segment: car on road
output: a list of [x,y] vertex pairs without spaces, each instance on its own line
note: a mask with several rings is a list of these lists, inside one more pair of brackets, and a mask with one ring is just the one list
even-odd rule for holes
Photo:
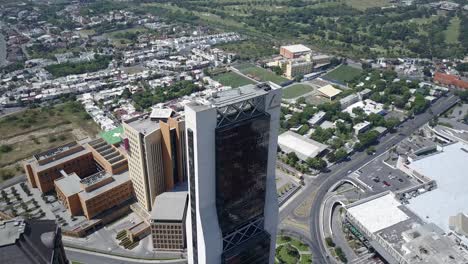
[[388,187],[392,185],[386,181],[383,181],[383,184]]

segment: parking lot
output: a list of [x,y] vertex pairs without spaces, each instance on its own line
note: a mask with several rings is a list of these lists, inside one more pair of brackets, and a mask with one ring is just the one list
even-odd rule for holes
[[371,189],[373,193],[378,193],[389,190],[393,191],[397,191],[402,190],[408,188],[417,184],[415,180],[407,175],[401,171],[393,168],[383,163],[386,156],[382,155],[365,166],[358,170],[354,172],[356,178],[365,184]]

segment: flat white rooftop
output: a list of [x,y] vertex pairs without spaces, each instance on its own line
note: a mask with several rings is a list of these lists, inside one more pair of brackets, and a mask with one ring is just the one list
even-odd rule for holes
[[162,108],[153,108],[151,113],[150,116],[151,119],[167,119],[172,116],[173,112],[174,112],[172,109],[168,108],[160,109]]
[[336,96],[342,92],[342,91],[333,87],[332,85],[328,84],[318,89],[318,91],[327,97],[332,98]]
[[327,148],[327,146],[313,140],[309,139],[291,131],[287,131],[278,137],[278,143],[281,149],[286,153],[295,152],[299,159],[305,160],[308,158],[312,158],[316,156],[321,152]]
[[380,103],[375,102],[369,99],[365,99],[367,100],[357,102],[349,106],[345,109],[342,111],[348,113],[353,117],[356,115],[352,112],[354,108],[361,108],[367,115],[374,114],[380,114],[384,113],[384,105]]
[[[444,147],[442,152],[412,162],[409,167],[426,176],[436,181],[437,185],[436,189],[418,196],[409,200],[408,208],[409,208],[422,219],[427,222],[432,222],[436,224],[446,232],[450,232],[449,225],[449,217],[462,213],[468,214],[468,144],[459,142]],[[464,239],[467,243],[468,239]]]
[[384,229],[404,221],[410,218],[408,215],[398,208],[401,204],[398,200],[397,201],[392,193],[387,194],[382,196],[356,205],[348,208],[348,213],[352,216],[368,230],[373,233],[377,232]]
[[296,44],[294,45],[282,46],[282,48],[286,49],[292,53],[296,53],[309,52],[312,50],[304,45],[300,44]]

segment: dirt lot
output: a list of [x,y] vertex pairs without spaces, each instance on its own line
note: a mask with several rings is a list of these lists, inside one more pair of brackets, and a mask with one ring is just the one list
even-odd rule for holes
[[79,139],[87,137],[94,137],[99,131],[97,126],[77,102],[70,102],[53,107],[30,109],[17,113],[8,116],[0,119],[0,181],[4,180],[23,173],[21,166],[21,161],[33,155],[51,148]]

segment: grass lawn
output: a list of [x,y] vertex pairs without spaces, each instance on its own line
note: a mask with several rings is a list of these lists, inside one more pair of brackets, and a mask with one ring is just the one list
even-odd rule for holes
[[276,243],[278,244],[282,244],[287,243],[291,241],[291,238],[287,236],[277,236],[277,240]]
[[301,257],[300,261],[298,262],[301,264],[308,264],[312,263],[312,259],[311,255],[306,254],[302,254]]
[[217,81],[226,86],[230,86],[234,88],[242,86],[249,84],[254,84],[254,82],[249,79],[234,72],[228,72],[220,74],[219,74],[213,77],[213,79]]
[[104,35],[108,36],[114,39],[121,39],[121,38],[117,36],[120,34],[132,33],[136,33],[138,32],[143,33],[147,31],[148,31],[148,29],[144,27],[136,27],[132,28],[126,29],[114,31],[105,33]]
[[83,30],[85,29],[77,31],[75,32],[79,34],[83,37],[86,37],[91,36],[96,34],[95,30],[90,29],[88,30]]
[[19,162],[36,154],[51,148],[56,147],[75,140],[87,137],[94,137],[99,132],[99,128],[87,114],[78,102],[70,102],[52,107],[31,109],[16,113],[0,119],[0,146],[8,146],[8,150],[0,152],[0,181],[10,178],[22,172]]
[[[275,263],[280,263],[279,261],[290,264],[305,264],[312,263],[312,257],[310,253],[310,249],[307,245],[304,244],[300,241],[294,238],[287,236],[277,236],[277,245],[280,245],[276,249],[276,258]],[[308,251],[309,253],[304,253]]]
[[293,238],[290,243],[300,251],[309,251],[309,247],[300,241]]
[[280,260],[282,263],[291,264],[295,264],[299,261],[300,255],[296,248],[295,248],[288,244],[281,246],[277,248],[276,254],[276,258]]
[[243,73],[259,81],[269,81],[273,82],[277,84],[280,84],[286,81],[288,81],[289,80],[285,78],[277,75],[271,71],[256,66],[252,64],[242,64],[235,67],[238,69]]
[[363,10],[374,7],[379,7],[390,6],[390,1],[388,0],[345,0],[344,2],[349,5],[356,9]]
[[313,89],[311,86],[303,84],[295,84],[293,85],[288,87],[283,90],[283,98],[288,99],[296,98],[312,91]]
[[458,38],[460,33],[460,19],[457,17],[453,17],[450,22],[450,24],[445,31],[445,42],[448,43],[455,44],[459,42]]
[[360,76],[362,70],[354,68],[350,66],[346,65],[341,65],[336,69],[330,72],[324,76],[326,78],[338,81],[344,83],[348,82],[352,80],[356,77]]

